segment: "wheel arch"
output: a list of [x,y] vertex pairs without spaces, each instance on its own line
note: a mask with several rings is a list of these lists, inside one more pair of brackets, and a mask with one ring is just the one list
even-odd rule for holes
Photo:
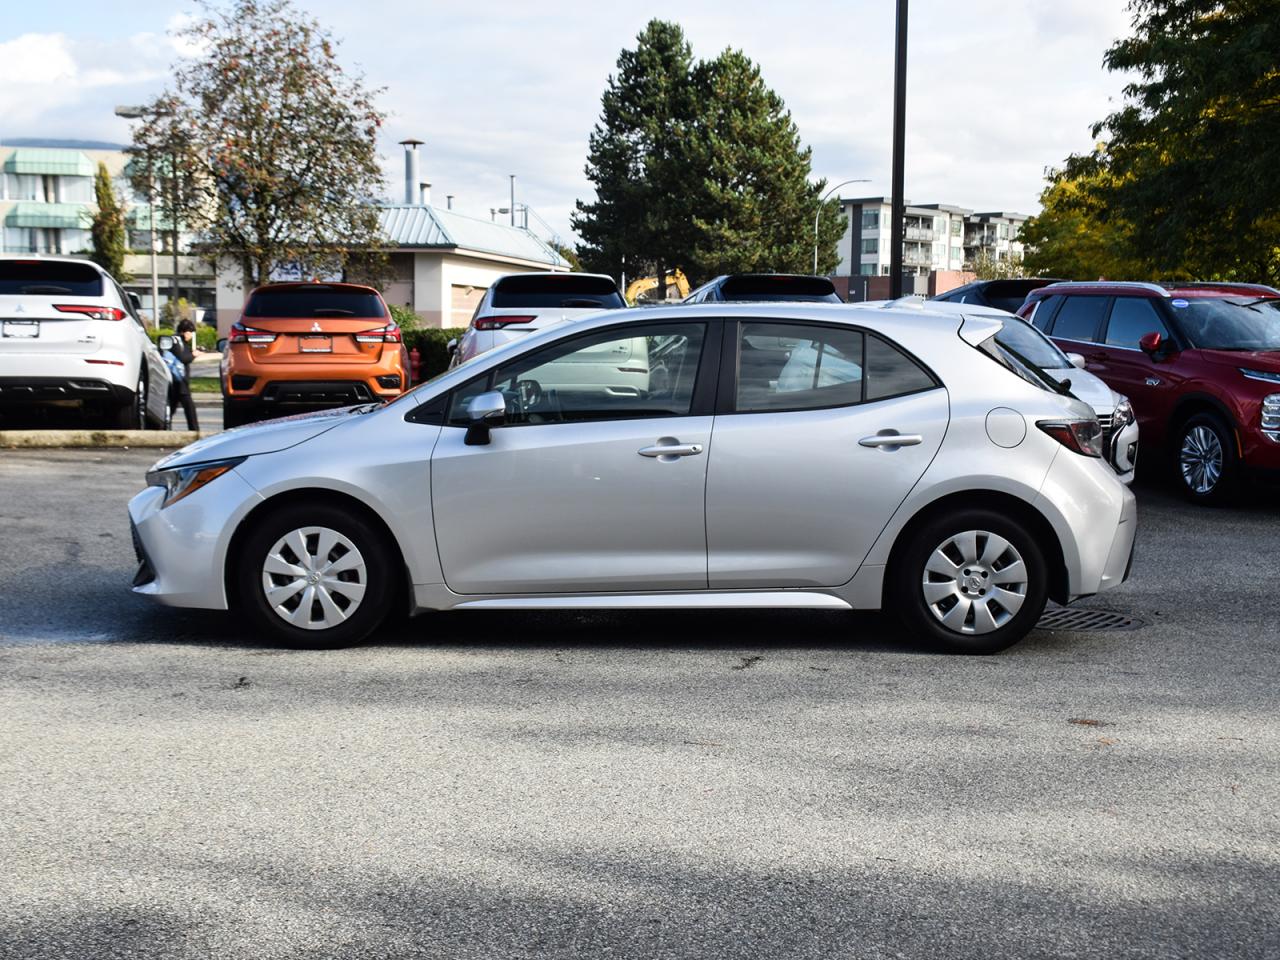
[[386,547],[391,553],[392,562],[401,572],[393,602],[396,608],[410,613],[413,600],[412,579],[401,547],[393,532],[376,510],[356,497],[344,492],[321,488],[301,488],[279,492],[259,502],[241,519],[228,542],[223,565],[223,587],[230,609],[238,602],[234,582],[234,569],[245,539],[256,524],[272,512],[286,506],[292,507],[302,504],[330,506],[357,515],[380,533]]
[[1028,528],[1045,554],[1050,567],[1048,595],[1054,602],[1066,604],[1070,597],[1070,585],[1062,542],[1049,519],[1031,503],[1012,494],[993,490],[969,490],[950,493],[921,507],[901,529],[896,536],[885,568],[886,572],[881,588],[881,606],[885,607],[889,599],[888,592],[897,577],[897,569],[908,546],[920,528],[937,517],[960,510],[977,508],[988,509],[1017,519]]
[[1228,405],[1214,394],[1202,391],[1186,393],[1177,400],[1170,418],[1169,440],[1176,441],[1176,433],[1193,417],[1201,413],[1213,413],[1223,418],[1236,437],[1239,444],[1239,434],[1236,418]]

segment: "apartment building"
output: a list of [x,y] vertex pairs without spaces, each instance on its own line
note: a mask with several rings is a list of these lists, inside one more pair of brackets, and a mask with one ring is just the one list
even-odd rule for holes
[[[984,251],[996,259],[1022,258],[1023,248],[1019,235],[1027,216],[1008,212],[976,212],[970,209],[943,203],[917,204],[907,203],[904,210],[903,269],[905,275],[925,277],[936,271],[963,271]],[[845,230],[838,247],[840,262],[834,275],[854,277],[886,276],[890,273],[891,249],[892,199],[887,197],[868,197],[841,201]]]

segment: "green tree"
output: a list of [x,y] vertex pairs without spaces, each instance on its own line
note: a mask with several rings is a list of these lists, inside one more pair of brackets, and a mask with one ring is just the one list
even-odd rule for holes
[[1022,264],[1025,275],[1081,280],[1110,279],[1144,279],[1153,276],[1154,267],[1150,259],[1139,255],[1130,224],[1107,211],[1097,198],[1109,186],[1110,176],[1104,167],[1083,171],[1078,166],[1075,174],[1062,170],[1049,171],[1047,184],[1040,198],[1042,210],[1023,225],[1021,237],[1026,249]]
[[1280,165],[1280,76],[1276,52],[1280,47],[1280,5],[1271,0],[1131,0],[1133,34],[1112,45],[1104,60],[1107,69],[1132,73],[1136,79],[1125,87],[1125,104],[1094,127],[1106,142],[1101,152],[1069,160],[1069,174],[1083,178],[1105,172],[1106,176],[1089,186],[1103,222],[1129,224],[1134,245],[1148,255],[1162,275],[1280,282],[1280,180],[1273,174]]
[[172,213],[200,236],[201,251],[212,258],[230,258],[241,264],[248,284],[265,282],[275,264],[297,261],[308,276],[341,270],[365,276],[378,272],[380,236],[375,198],[383,186],[375,138],[384,117],[374,103],[378,91],[367,89],[361,77],[348,74],[339,63],[334,39],[317,21],[288,0],[233,0],[227,5],[205,3],[203,16],[180,33],[200,54],[175,68],[174,87],[151,104],[150,118],[135,131],[135,154],[152,158],[150,173],[170,171],[160,199],[173,207]]
[[[813,268],[814,222],[826,181],[809,182],[811,150],[802,146],[795,123],[781,98],[764,83],[759,67],[740,50],[727,49],[714,59],[697,64],[693,74],[694,102],[702,107],[681,147],[683,175],[693,190],[689,212],[695,228],[694,245],[686,269],[697,282],[722,273],[773,271],[809,273]],[[818,229],[818,271],[829,274],[838,264],[837,244],[845,229],[838,200],[832,199],[823,210]]]
[[99,162],[95,180],[95,196],[97,208],[91,224],[91,234],[92,250],[90,259],[118,280],[122,281],[130,279],[124,270],[124,261],[127,249],[127,241],[124,212],[114,189],[110,175],[105,165]]
[[692,53],[679,25],[653,19],[638,36],[635,50],[623,50],[617,62],[617,76],[610,76],[602,99],[602,113],[590,136],[586,174],[595,186],[595,202],[577,202],[571,221],[582,240],[579,252],[586,268],[616,276],[638,277],[655,271],[660,280],[660,296],[665,294],[665,272],[688,261],[692,244],[688,173],[681,161],[680,142],[686,134],[695,114],[692,98]]

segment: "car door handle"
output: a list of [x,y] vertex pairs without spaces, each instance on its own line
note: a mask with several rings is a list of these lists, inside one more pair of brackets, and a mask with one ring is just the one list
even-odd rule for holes
[[865,437],[858,441],[861,446],[873,448],[894,448],[918,445],[923,442],[923,436],[916,434],[902,434],[886,431],[873,436]]
[[638,452],[639,456],[662,459],[696,455],[703,453],[703,445],[696,443],[683,444],[675,443],[661,443],[641,448]]

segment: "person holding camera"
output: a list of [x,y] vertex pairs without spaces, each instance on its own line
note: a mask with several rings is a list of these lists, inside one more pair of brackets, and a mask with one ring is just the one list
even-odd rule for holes
[[175,369],[170,401],[171,412],[181,403],[186,418],[188,430],[195,431],[199,430],[196,410],[190,388],[190,368],[194,358],[196,328],[193,320],[185,319],[178,324],[171,352],[181,365],[181,374]]

